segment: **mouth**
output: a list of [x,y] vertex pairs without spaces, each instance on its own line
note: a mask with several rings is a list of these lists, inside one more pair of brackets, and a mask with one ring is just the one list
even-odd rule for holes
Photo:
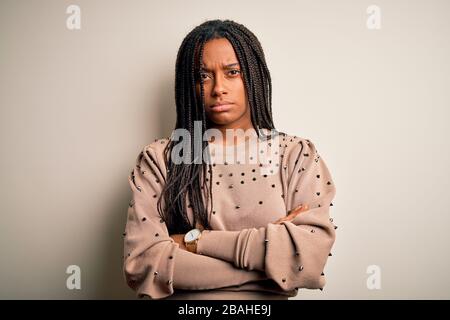
[[219,104],[213,105],[210,107],[211,111],[216,112],[223,112],[228,111],[233,108],[233,103],[223,103]]

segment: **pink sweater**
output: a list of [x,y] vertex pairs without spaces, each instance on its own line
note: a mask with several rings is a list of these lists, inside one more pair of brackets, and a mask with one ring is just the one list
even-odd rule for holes
[[[275,141],[272,137],[268,144],[279,143],[279,148],[263,161],[255,161],[255,154],[248,154],[254,163],[243,162],[234,164],[217,161],[213,153],[212,181],[213,207],[209,218],[213,230],[205,230],[198,242],[197,255],[182,249],[170,237],[165,223],[158,213],[156,204],[166,178],[166,167],[163,157],[163,150],[169,139],[158,139],[143,148],[129,177],[132,196],[129,206],[124,236],[124,275],[128,286],[134,290],[139,298],[146,297],[154,299],[285,299],[296,296],[299,288],[320,289],[325,285],[324,268],[335,240],[335,227],[329,214],[336,191],[330,172],[311,140],[282,133]],[[273,223],[301,204],[309,204],[309,209],[299,214],[292,220],[277,224]],[[188,207],[188,216],[192,224],[193,213]],[[271,174],[261,169],[276,168]]]

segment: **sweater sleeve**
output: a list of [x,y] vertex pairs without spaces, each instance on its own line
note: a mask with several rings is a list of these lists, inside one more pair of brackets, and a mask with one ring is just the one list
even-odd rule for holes
[[135,291],[139,299],[147,296],[151,299],[160,299],[172,295],[175,289],[202,290],[238,285],[252,281],[264,280],[268,278],[263,272],[243,270],[230,263],[216,258],[198,255],[182,249],[169,235],[167,227],[157,210],[157,200],[161,193],[165,179],[165,171],[158,163],[158,158],[154,148],[148,145],[140,152],[135,165],[128,178],[132,193],[132,198],[129,204],[124,235],[124,253],[123,272],[127,285]]
[[269,278],[274,280],[282,289],[287,291],[297,288],[308,288],[313,289],[322,288],[325,284],[325,279],[323,271],[335,239],[335,228],[329,215],[329,210],[336,191],[330,172],[322,157],[318,153],[314,144],[309,139],[300,139],[285,156],[282,161],[282,175],[284,182],[284,189],[286,208],[288,212],[302,204],[308,204],[309,209],[300,213],[292,220],[276,224],[270,223],[265,227],[245,229],[238,231],[207,230],[203,232],[197,246],[198,253],[222,259],[232,263],[239,268],[264,271]]

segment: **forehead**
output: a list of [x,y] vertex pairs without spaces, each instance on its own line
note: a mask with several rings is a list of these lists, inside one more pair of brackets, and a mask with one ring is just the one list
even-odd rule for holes
[[239,61],[238,60],[233,47],[229,41],[229,40],[225,38],[215,39],[209,41],[205,43],[203,53],[203,57],[202,62],[203,66],[208,67],[212,66],[215,64],[226,64]]

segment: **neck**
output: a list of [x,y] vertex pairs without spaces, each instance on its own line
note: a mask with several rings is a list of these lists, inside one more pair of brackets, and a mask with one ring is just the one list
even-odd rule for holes
[[[220,143],[220,142],[224,145],[234,145],[238,143],[242,138],[244,136],[247,141],[249,138],[249,136],[245,134],[249,132],[248,130],[253,131],[255,130],[252,124],[249,125],[245,126],[237,126],[223,125],[225,126],[215,125],[213,128],[221,131],[222,137],[223,138],[218,141],[214,141],[213,143]],[[231,137],[227,137],[227,131],[229,131],[228,135]]]

